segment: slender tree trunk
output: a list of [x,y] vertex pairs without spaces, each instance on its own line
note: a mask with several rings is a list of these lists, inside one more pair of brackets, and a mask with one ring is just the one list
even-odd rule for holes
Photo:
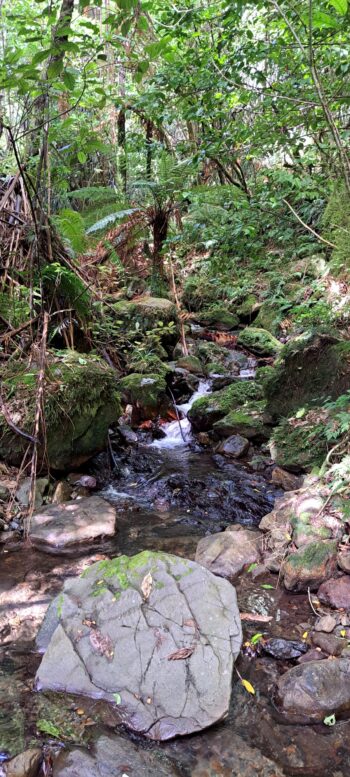
[[164,277],[164,266],[162,252],[165,240],[167,239],[169,220],[170,215],[168,211],[161,209],[158,210],[152,223],[153,237],[153,244],[152,265],[153,275],[163,279]]

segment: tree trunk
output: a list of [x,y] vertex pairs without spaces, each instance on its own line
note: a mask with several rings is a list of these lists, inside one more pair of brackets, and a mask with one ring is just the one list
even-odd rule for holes
[[164,266],[162,253],[162,249],[167,238],[168,231],[169,217],[170,215],[168,211],[161,209],[157,211],[152,223],[153,237],[152,271],[154,276],[158,276],[162,280],[164,277]]

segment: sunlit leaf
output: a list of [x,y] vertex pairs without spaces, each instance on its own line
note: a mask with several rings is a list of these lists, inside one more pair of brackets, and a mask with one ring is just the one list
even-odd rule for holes
[[247,680],[243,678],[242,677],[241,682],[242,684],[249,694],[255,695],[255,690],[252,684]]

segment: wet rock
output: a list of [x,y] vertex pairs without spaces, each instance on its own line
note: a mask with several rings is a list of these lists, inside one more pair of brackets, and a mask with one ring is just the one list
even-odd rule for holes
[[230,700],[233,663],[240,650],[242,636],[235,591],[231,585],[194,562],[167,554],[146,551],[130,558],[124,556],[96,564],[81,578],[67,582],[56,602],[58,624],[37,673],[37,687],[76,693],[103,699],[115,705],[125,726],[152,739],[164,740],[200,730],[223,718],[227,713]]
[[171,376],[171,391],[178,405],[186,403],[197,389],[199,384],[199,376],[191,373],[184,369],[176,368]]
[[272,473],[271,480],[274,484],[282,487],[286,491],[294,491],[301,487],[301,478],[281,468],[282,467],[275,466]]
[[235,525],[228,528],[225,532],[221,532],[203,538],[198,544],[195,558],[197,562],[208,569],[215,574],[233,581],[243,570],[246,565],[257,562],[260,558],[260,552],[259,547],[260,537],[257,532],[248,530],[238,525]]
[[169,406],[170,402],[166,394],[166,383],[165,378],[157,374],[151,374],[145,375],[141,373],[133,373],[121,379],[119,384],[124,400],[132,405],[132,424],[136,425],[145,420],[153,420],[159,415],[165,414]]
[[285,560],[281,568],[281,573],[286,589],[294,591],[307,591],[307,589],[316,590],[322,581],[326,580],[332,577],[336,568],[337,541],[320,541],[318,542],[312,542],[300,548],[295,552],[290,554]]
[[[250,412],[258,412],[262,411],[264,402],[263,397],[263,389],[261,383],[254,381],[237,381],[226,388],[208,395],[202,397],[195,401],[188,413],[188,417],[195,431],[207,431],[213,428],[213,425],[233,411],[240,417],[240,415],[249,416]],[[248,437],[248,434],[242,435]]]
[[46,509],[34,514],[31,523],[31,541],[34,546],[50,552],[59,552],[64,549],[76,546],[80,543],[92,541],[102,537],[113,536],[115,532],[115,509],[109,503],[97,496],[93,496],[59,504],[50,505]]
[[350,609],[350,576],[345,575],[338,578],[332,578],[327,580],[321,584],[318,590],[317,595],[320,601],[325,604],[329,605],[334,608],[342,608],[349,611]]
[[131,741],[117,736],[100,736],[94,745],[92,752],[77,748],[70,751],[63,751],[54,762],[53,777],[130,777],[168,777],[175,777],[174,767],[167,760],[164,756],[151,750],[144,749]]
[[350,550],[346,551],[339,551],[337,559],[338,565],[342,570],[348,574],[350,574]]
[[343,648],[347,646],[347,640],[336,636],[332,634],[320,632],[315,632],[312,636],[312,642],[316,647],[320,647],[323,652],[329,655],[335,656],[339,656],[342,652]]
[[184,370],[195,375],[204,375],[204,368],[202,363],[198,357],[189,355],[187,356],[183,356],[176,362],[176,367]]
[[[28,507],[29,503],[30,494],[31,486],[31,481],[30,477],[23,479],[16,491],[16,500],[24,507]],[[41,506],[43,502],[43,496],[48,486],[49,482],[48,478],[37,478],[35,486],[35,507],[37,508]]]
[[318,661],[327,658],[327,654],[322,652],[320,648],[311,648],[304,654],[300,656],[297,663],[300,664],[312,661]]
[[224,441],[217,446],[216,452],[226,456],[230,458],[237,459],[245,455],[248,451],[250,443],[247,439],[239,435],[232,435]]
[[263,329],[256,327],[250,327],[245,328],[238,336],[237,344],[259,356],[275,356],[282,350],[283,346],[271,333]]
[[205,447],[207,447],[211,445],[211,440],[207,432],[199,432],[197,436],[197,440],[199,444]]
[[281,676],[277,684],[276,701],[286,720],[291,723],[313,723],[322,722],[327,715],[333,714],[337,717],[350,712],[350,660],[346,658],[334,658],[336,659],[311,662],[307,662],[291,669]]
[[335,628],[337,624],[336,620],[333,616],[329,614],[321,617],[316,623],[314,627],[315,631],[318,631],[327,633],[331,633]]
[[135,444],[139,441],[137,435],[129,426],[125,425],[119,425],[118,428],[118,433],[122,440],[128,444]]
[[66,481],[59,481],[56,486],[52,498],[52,504],[60,504],[67,501],[70,501],[72,495],[73,487]]
[[91,490],[95,490],[97,486],[97,483],[96,478],[91,475],[82,475],[79,479],[76,484],[84,488],[85,488],[89,491]]
[[289,640],[281,638],[272,638],[265,640],[261,643],[263,652],[277,659],[283,660],[284,659],[291,659],[298,658],[303,654],[307,652],[308,647],[305,642],[294,640]]
[[42,751],[38,748],[33,748],[25,751],[14,757],[6,764],[5,771],[5,777],[36,777],[42,758]]
[[10,496],[10,489],[5,485],[0,482],[0,501],[4,501],[6,502]]

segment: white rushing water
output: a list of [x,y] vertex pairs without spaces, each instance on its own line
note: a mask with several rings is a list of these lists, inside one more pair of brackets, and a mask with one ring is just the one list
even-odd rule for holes
[[184,416],[180,421],[176,420],[164,425],[162,429],[165,433],[165,437],[159,440],[155,440],[151,445],[158,448],[172,448],[176,446],[183,446],[187,444],[191,437],[191,424],[187,417],[188,412],[196,400],[211,392],[211,382],[202,380],[199,384],[197,391],[193,394],[188,402],[184,404],[176,406],[180,417]]

